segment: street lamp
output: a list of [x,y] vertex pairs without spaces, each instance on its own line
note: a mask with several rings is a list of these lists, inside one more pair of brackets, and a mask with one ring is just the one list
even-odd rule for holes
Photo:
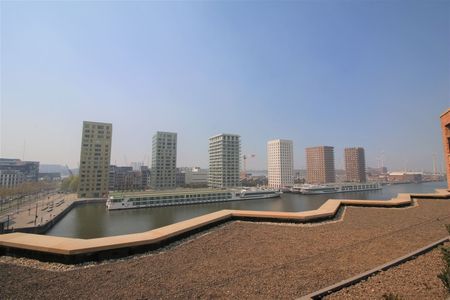
[[34,217],[34,226],[36,226],[37,217],[38,203],[36,202],[35,219]]

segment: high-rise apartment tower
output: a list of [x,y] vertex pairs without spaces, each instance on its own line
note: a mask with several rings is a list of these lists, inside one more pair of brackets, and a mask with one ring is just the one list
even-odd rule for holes
[[345,160],[346,180],[350,182],[366,182],[366,174],[365,155],[364,148],[360,147],[355,147],[353,148],[345,148],[344,151]]
[[177,133],[165,132],[158,132],[153,136],[152,145],[152,158],[151,181],[151,187],[154,189],[170,189],[176,187],[176,168],[177,146]]
[[221,134],[209,138],[209,163],[208,186],[214,188],[225,188],[236,187],[240,185],[239,177],[240,165],[240,136],[232,134]]
[[294,182],[293,171],[293,142],[290,140],[276,139],[278,140],[272,140],[267,142],[268,172],[268,186],[272,188],[279,189],[285,187],[289,187],[293,186]]
[[89,198],[107,197],[108,192],[110,159],[111,155],[112,128],[112,124],[108,123],[90,122],[84,120],[83,125],[79,171],[80,181],[78,191],[78,197]]
[[307,182],[312,184],[331,183],[335,182],[334,152],[334,148],[330,146],[319,146],[315,147],[306,148],[307,172]]

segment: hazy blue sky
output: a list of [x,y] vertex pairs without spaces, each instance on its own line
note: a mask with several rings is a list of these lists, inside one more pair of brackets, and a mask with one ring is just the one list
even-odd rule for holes
[[285,138],[294,140],[295,168],[305,167],[304,147],[320,145],[335,146],[336,167],[343,167],[343,147],[350,146],[365,146],[368,166],[376,166],[380,153],[384,150],[385,164],[392,169],[431,169],[433,152],[442,161],[439,115],[450,106],[450,1],[360,1],[236,2],[75,2],[1,2],[1,156],[78,166],[82,120],[113,122],[112,162],[121,165],[135,161],[148,160],[151,152],[151,137],[157,130],[178,132],[178,166],[208,166],[208,137],[223,132],[241,134],[243,154],[257,154],[248,164],[250,168],[264,169],[266,164],[266,141],[275,138]]

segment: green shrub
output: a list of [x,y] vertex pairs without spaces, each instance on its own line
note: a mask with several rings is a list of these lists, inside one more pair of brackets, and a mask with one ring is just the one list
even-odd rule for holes
[[[442,282],[447,290],[447,291],[450,295],[450,247],[442,247],[441,249],[443,256],[443,258],[445,265],[438,277]],[[446,225],[447,230],[450,235],[450,223]]]
[[387,294],[383,294],[382,297],[385,300],[401,300],[401,297],[399,295],[391,293]]

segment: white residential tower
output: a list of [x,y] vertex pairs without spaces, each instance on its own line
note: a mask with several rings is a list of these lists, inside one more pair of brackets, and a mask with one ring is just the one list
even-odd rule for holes
[[153,136],[152,145],[152,161],[151,178],[150,182],[153,189],[172,189],[176,187],[176,169],[177,147],[177,133],[167,132],[158,132]]
[[212,188],[228,188],[240,186],[239,176],[240,168],[240,136],[233,134],[221,134],[209,138],[209,165],[208,186]]
[[290,140],[276,139],[278,140],[272,140],[267,142],[268,172],[268,184],[270,188],[280,189],[285,187],[289,187],[293,186],[294,182],[293,171],[293,142]]

